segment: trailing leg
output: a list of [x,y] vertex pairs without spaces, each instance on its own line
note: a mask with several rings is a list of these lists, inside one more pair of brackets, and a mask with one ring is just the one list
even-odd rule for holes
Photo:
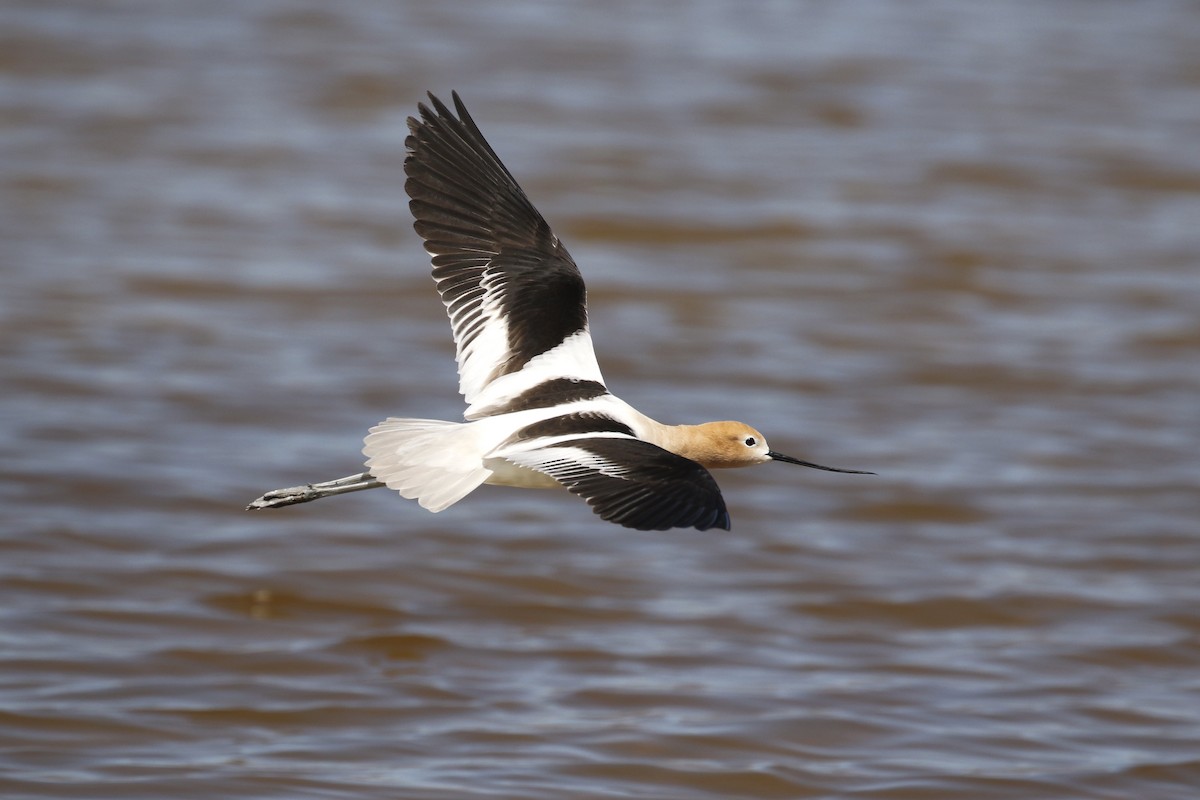
[[330,496],[369,489],[383,487],[383,483],[377,480],[368,472],[357,474],[330,481],[273,490],[268,492],[248,505],[246,510],[258,510],[281,507],[308,502]]

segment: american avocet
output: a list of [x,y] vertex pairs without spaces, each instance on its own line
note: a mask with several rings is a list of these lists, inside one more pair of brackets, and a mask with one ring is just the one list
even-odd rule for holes
[[432,110],[419,103],[420,119],[409,118],[405,170],[415,228],[432,257],[433,277],[452,324],[466,423],[391,417],[370,429],[363,451],[368,471],[337,480],[271,491],[249,504],[248,509],[273,508],[385,485],[433,512],[444,510],[484,483],[527,488],[564,487],[585,500],[601,518],[635,529],[662,530],[677,527],[730,529],[730,519],[717,483],[707,469],[741,467],[778,461],[834,472],[872,474],[811,464],[771,450],[761,432],[740,422],[724,421],[692,425],[665,425],[645,416],[607,390],[595,357],[588,328],[584,283],[575,263],[478,129],[456,92],[452,94],[457,117],[431,93]]

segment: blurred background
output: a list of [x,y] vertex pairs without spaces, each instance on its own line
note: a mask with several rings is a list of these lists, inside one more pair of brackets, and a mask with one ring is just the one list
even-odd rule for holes
[[[1194,798],[1200,765],[1200,6],[1187,2],[535,2],[136,2],[10,0],[0,7],[0,788],[4,797],[347,798]],[[242,508],[264,490],[358,472],[365,429],[388,415],[459,418],[452,344],[403,195],[404,121],[429,89],[447,98],[453,88],[573,254],[588,281],[597,355],[614,392],[665,423],[743,418],[786,454],[879,475],[834,475],[780,465],[720,475],[734,530],[639,533],[603,523],[573,496],[485,488],[436,517],[384,490],[251,515]]]

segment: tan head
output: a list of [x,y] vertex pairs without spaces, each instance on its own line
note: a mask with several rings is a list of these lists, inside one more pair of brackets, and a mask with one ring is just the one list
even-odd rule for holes
[[780,461],[827,471],[860,474],[875,474],[857,470],[838,469],[796,459],[771,450],[762,434],[755,429],[743,423],[734,421],[720,421],[691,426],[678,426],[683,435],[675,452],[700,463],[707,468],[727,468],[751,466],[772,461]]

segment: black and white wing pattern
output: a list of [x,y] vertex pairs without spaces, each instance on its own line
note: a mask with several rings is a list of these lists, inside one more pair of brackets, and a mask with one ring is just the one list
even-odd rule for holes
[[713,528],[730,529],[730,519],[718,485],[710,473],[698,463],[636,438],[611,433],[607,435],[569,439],[534,449],[496,454],[512,463],[550,475],[571,492],[583,498],[602,519],[640,530],[661,530],[690,527],[702,530]]
[[564,380],[604,385],[588,333],[585,285],[576,264],[480,132],[456,92],[452,95],[456,116],[433,94],[428,95],[433,109],[419,104],[420,119],[410,117],[405,166],[407,191],[417,231],[432,257],[433,275],[451,321],[456,346],[461,392],[469,405],[467,419],[503,412],[511,399],[547,381]]

